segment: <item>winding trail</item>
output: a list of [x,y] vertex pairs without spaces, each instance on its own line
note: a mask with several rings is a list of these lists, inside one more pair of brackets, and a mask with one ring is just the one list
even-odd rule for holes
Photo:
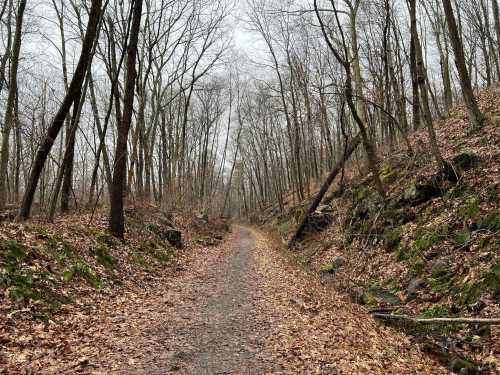
[[99,357],[89,359],[88,374],[187,374],[192,375],[237,374],[448,374],[446,370],[431,361],[406,337],[376,323],[363,310],[321,284],[320,280],[293,266],[280,254],[264,236],[250,229],[235,227],[227,240],[220,246],[196,250],[190,262],[165,282],[161,290],[144,292],[109,318],[114,327],[106,334],[106,339]]

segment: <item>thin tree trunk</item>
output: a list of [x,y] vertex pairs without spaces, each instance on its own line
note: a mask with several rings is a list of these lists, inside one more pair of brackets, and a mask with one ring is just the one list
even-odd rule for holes
[[10,132],[14,125],[15,121],[14,117],[16,96],[17,92],[17,78],[19,62],[19,58],[21,47],[22,33],[23,17],[26,5],[26,0],[21,0],[19,4],[16,20],[16,29],[15,31],[10,73],[10,84],[6,107],[5,120],[2,132],[2,142],[0,160],[0,210],[4,208],[8,200],[7,183],[7,175],[9,158]]
[[87,68],[91,58],[92,47],[97,34],[97,30],[101,13],[102,0],[93,0],[91,8],[86,32],[79,60],[70,85],[62,103],[51,124],[38,150],[31,172],[18,216],[18,220],[26,220],[29,218],[32,204],[40,176],[42,173],[46,160],[57,137],[64,123],[64,121],[73,103],[78,96],[81,89]]
[[110,201],[111,207],[109,221],[109,227],[111,234],[116,237],[123,238],[125,229],[123,206],[124,208],[124,195],[126,179],[127,147],[128,136],[130,129],[132,120],[135,86],[137,74],[136,67],[137,48],[141,21],[143,0],[135,0],[133,12],[132,24],[130,32],[130,37],[127,49],[127,69],[124,99],[124,104],[122,120],[118,125],[118,133],[115,154],[113,176]]
[[443,5],[450,36],[450,40],[455,56],[455,62],[459,76],[462,93],[468,111],[470,124],[473,129],[476,129],[481,127],[484,121],[484,117],[477,104],[473,91],[469,74],[466,65],[464,52],[453,10],[452,5],[450,0],[443,0]]

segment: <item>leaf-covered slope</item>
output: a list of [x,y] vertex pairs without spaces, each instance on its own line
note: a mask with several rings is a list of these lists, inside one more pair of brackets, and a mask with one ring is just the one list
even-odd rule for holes
[[[437,123],[437,136],[443,156],[453,163],[459,176],[458,181],[439,172],[427,147],[427,133],[421,130],[411,136],[415,155],[409,155],[406,149],[385,150],[381,158],[381,176],[390,197],[384,202],[379,198],[368,177],[360,177],[357,164],[353,163],[346,170],[343,188],[338,185],[332,187],[333,198],[330,204],[333,209],[332,224],[320,233],[313,232],[308,234],[299,248],[296,258],[319,272],[335,286],[340,288],[371,309],[381,308],[423,317],[462,316],[485,317],[498,317],[500,313],[500,213],[499,208],[500,176],[500,88],[494,87],[480,94],[479,103],[488,118],[484,128],[471,133],[465,108],[460,105],[455,107],[446,119]],[[498,331],[460,327],[450,327],[458,333],[452,335],[457,352],[464,352],[478,362],[487,363],[492,368],[499,365]],[[288,214],[277,217],[268,214],[260,219],[270,227],[276,229],[285,237],[290,235],[308,202],[289,208]],[[438,329],[438,333],[449,337],[449,333]]]

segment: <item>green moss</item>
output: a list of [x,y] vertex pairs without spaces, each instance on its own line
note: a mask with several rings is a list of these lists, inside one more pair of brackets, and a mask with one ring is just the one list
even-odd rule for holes
[[401,239],[401,228],[397,227],[395,228],[386,228],[383,235],[384,247],[385,245],[386,250],[391,251],[392,251],[397,248],[400,243]]
[[407,259],[408,255],[407,254],[407,249],[400,243],[397,247],[395,252],[394,252],[396,260],[398,261],[402,261],[406,259]]
[[158,236],[160,235],[160,230],[158,226],[156,224],[152,223],[149,223],[145,225],[145,229],[150,232]]
[[326,273],[333,273],[335,272],[335,268],[333,264],[331,263],[325,263],[321,265],[320,270],[321,272]]
[[34,229],[34,233],[37,234],[38,237],[42,239],[48,239],[52,237],[51,233],[49,232],[47,228],[43,227],[35,227]]
[[400,284],[397,278],[393,278],[391,277],[383,282],[384,287],[390,290],[392,293],[396,294],[401,291]]
[[464,247],[468,245],[471,239],[471,234],[468,228],[463,229],[455,232],[454,236],[454,240],[455,244],[459,247]]
[[442,275],[444,276],[436,277],[431,277],[427,280],[428,284],[433,292],[439,293],[443,293],[447,291],[451,288],[452,284],[451,278],[447,275]]
[[491,213],[490,213],[484,217],[483,217],[478,221],[477,225],[478,229],[485,229],[490,231],[495,232],[500,230],[500,211],[495,211]]
[[382,165],[380,169],[380,177],[383,182],[388,183],[394,182],[394,181],[398,176],[398,170],[391,165],[391,163],[386,161]]
[[435,227],[427,228],[418,228],[414,240],[412,244],[412,251],[416,254],[420,254],[427,250],[435,244],[446,238],[449,232],[449,228],[447,224],[446,224]]
[[146,258],[142,255],[139,253],[133,253],[133,261],[138,265],[144,269],[149,270],[150,268],[150,264]]
[[278,229],[281,235],[285,235],[289,233],[291,229],[292,225],[291,221],[286,221],[281,223],[280,222]]
[[94,255],[98,263],[102,265],[107,268],[113,268],[116,262],[116,260],[110,255],[108,246],[102,243],[101,242],[94,250]]
[[481,296],[482,288],[480,283],[465,283],[459,290],[455,296],[455,301],[458,305],[463,306],[474,304],[479,298]]
[[443,305],[437,304],[430,307],[424,309],[420,311],[419,317],[427,319],[436,318],[448,317],[450,316],[450,312],[448,308]]
[[401,303],[401,302],[397,295],[392,291],[385,288],[381,286],[379,280],[375,283],[372,282],[366,291],[362,294],[361,299],[362,303],[368,305],[397,305]]
[[418,257],[414,259],[413,259],[411,263],[411,271],[414,276],[419,275],[422,273],[425,268],[425,262],[422,258]]
[[475,217],[479,211],[479,205],[480,201],[478,197],[474,195],[469,195],[466,199],[464,206],[459,210],[459,214],[465,221],[471,219]]
[[500,299],[500,263],[498,263],[492,267],[486,274],[484,278],[484,283],[487,288],[492,291],[492,292],[494,296],[497,300]]

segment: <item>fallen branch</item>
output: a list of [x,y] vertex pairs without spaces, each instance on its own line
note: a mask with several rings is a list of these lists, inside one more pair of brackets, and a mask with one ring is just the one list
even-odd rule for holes
[[324,196],[330,187],[332,183],[338,174],[342,169],[344,165],[361,142],[361,136],[358,134],[351,140],[347,146],[343,155],[342,159],[337,162],[320,189],[311,205],[303,218],[301,223],[297,229],[294,235],[288,243],[288,247],[291,248],[295,243],[299,239],[300,239],[309,221],[310,216],[313,214],[321,202]]
[[383,314],[379,313],[375,313],[371,315],[376,319],[385,320],[399,320],[422,324],[468,324],[491,325],[500,325],[500,318],[427,318],[429,319],[421,318],[416,318],[404,315]]

